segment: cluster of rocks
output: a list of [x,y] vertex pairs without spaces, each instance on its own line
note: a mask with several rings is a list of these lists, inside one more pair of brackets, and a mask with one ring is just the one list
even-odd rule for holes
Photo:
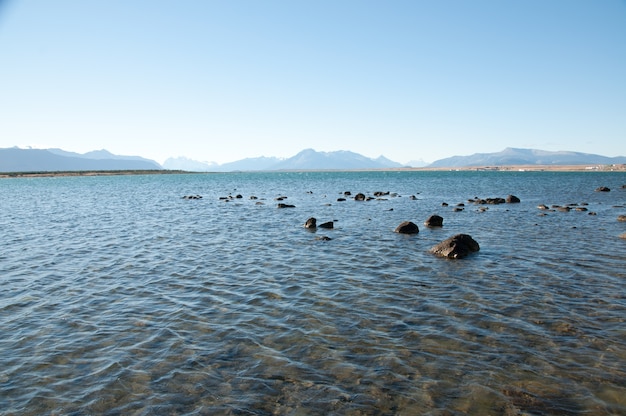
[[[357,193],[352,197],[352,193],[352,192],[348,191],[344,191],[341,197],[337,198],[337,202],[343,202],[347,201],[348,197],[350,197],[356,201],[386,200],[386,196],[392,197],[396,197],[400,196],[396,193],[393,193],[389,191],[377,191],[373,192],[373,196],[368,196],[361,192]],[[416,199],[415,195],[411,195],[410,199]]]
[[200,195],[186,195],[181,198],[184,199],[191,200],[202,199],[202,196]]
[[[431,248],[429,252],[438,256],[453,259],[459,259],[465,257],[471,253],[479,251],[479,244],[470,236],[466,234],[457,234],[439,243]],[[394,232],[402,234],[419,234],[419,228],[416,224],[410,221],[404,221],[395,228]],[[330,229],[334,228],[334,222],[330,221],[317,225],[317,218],[311,217],[304,222],[304,228],[311,230],[318,228],[325,228]],[[432,215],[423,223],[428,227],[443,227],[443,217],[436,215]],[[318,237],[319,240],[329,241],[331,238],[326,236]]]
[[597,212],[589,211],[587,207],[585,207],[589,204],[584,202],[579,204],[577,203],[572,203],[564,205],[553,204],[549,206],[545,204],[541,204],[537,206],[538,209],[545,212],[539,214],[543,216],[546,215],[546,212],[569,212],[573,210],[580,212],[586,212],[590,215],[597,215]]
[[[459,259],[465,257],[471,253],[479,251],[479,244],[470,236],[466,234],[457,234],[437,244],[428,251],[438,256],[453,259]],[[403,234],[415,234],[419,233],[419,227],[414,223],[410,221],[404,221],[396,227],[395,232]],[[438,215],[432,215],[423,223],[428,227],[443,227],[443,218]]]
[[[404,221],[396,227],[395,232],[402,234],[415,234],[419,233],[419,227],[414,223],[410,221]],[[428,227],[443,227],[443,217],[435,214],[431,216],[423,222]]]
[[[468,199],[467,202],[476,205],[489,205],[508,204],[521,203],[521,199],[514,195],[509,195],[504,198],[500,197],[496,197],[482,198],[476,197]],[[465,207],[465,203],[457,203],[453,208],[453,212],[458,212],[463,211]],[[481,206],[478,210],[482,212],[486,211],[488,207]],[[449,205],[446,201],[441,204],[444,207],[448,207]]]

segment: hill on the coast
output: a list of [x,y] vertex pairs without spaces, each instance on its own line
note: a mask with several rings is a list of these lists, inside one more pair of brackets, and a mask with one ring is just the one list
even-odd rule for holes
[[80,154],[57,149],[32,149],[6,148],[0,150],[0,172],[42,172],[65,171],[103,171],[126,170],[161,170],[162,168],[157,162],[135,156],[120,156],[114,155],[105,150],[96,151]]
[[494,153],[478,153],[467,156],[455,156],[438,160],[427,166],[430,168],[439,168],[446,167],[455,168],[479,166],[535,165],[599,165],[622,164],[626,163],[626,157],[609,157],[593,154],[565,151],[548,151],[533,149],[506,148],[503,151]]

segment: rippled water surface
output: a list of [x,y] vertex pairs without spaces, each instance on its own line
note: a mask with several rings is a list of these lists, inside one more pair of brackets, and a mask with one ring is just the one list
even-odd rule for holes
[[[0,239],[0,413],[12,415],[67,414],[167,414],[300,415],[313,414],[544,415],[626,415],[626,239],[626,223],[616,219],[626,213],[626,176],[622,173],[476,172],[401,172],[329,173],[323,172],[0,179]],[[469,233],[480,245],[480,251],[463,260],[445,260],[428,253],[429,247],[456,233]],[[472,198],[502,197],[518,195],[520,204],[478,205],[467,201]],[[310,231],[302,226],[308,217],[334,222],[334,229]],[[420,233],[409,236],[392,232],[405,219],[419,224]],[[435,212],[445,218],[443,228],[426,228],[422,221]],[[362,203],[352,198],[359,191],[371,197],[377,190],[391,193]],[[538,205],[573,205],[569,212],[537,210]],[[277,209],[279,195],[295,208]],[[611,192],[594,192],[598,186],[609,186]],[[461,212],[452,211],[458,203],[466,204]],[[202,199],[182,199],[186,195],[202,195]]]

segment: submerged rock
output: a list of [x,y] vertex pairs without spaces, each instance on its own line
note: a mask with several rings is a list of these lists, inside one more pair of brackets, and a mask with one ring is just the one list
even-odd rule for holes
[[419,233],[419,229],[417,225],[414,223],[409,221],[405,221],[398,225],[394,231],[397,233],[406,234],[415,234]]
[[441,242],[430,249],[429,251],[434,254],[439,256],[453,259],[457,259],[465,257],[471,253],[479,251],[480,248],[478,243],[470,236],[466,234],[458,234]]
[[443,217],[442,217],[438,215],[431,215],[424,223],[426,226],[431,227],[442,227],[443,225]]

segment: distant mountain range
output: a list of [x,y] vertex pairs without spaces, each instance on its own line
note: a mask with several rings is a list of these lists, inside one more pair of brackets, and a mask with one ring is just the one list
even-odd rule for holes
[[[11,148],[0,149],[0,172],[88,171],[93,170],[179,170],[203,172],[258,171],[283,170],[361,170],[399,168],[408,166],[389,160],[383,156],[374,159],[349,151],[320,152],[312,149],[306,149],[287,159],[272,157],[249,158],[223,164],[201,162],[185,158],[170,158],[161,166],[157,162],[137,156],[117,156],[105,150],[94,151],[83,154],[69,152],[59,149],[23,149]],[[485,166],[529,165],[599,165],[626,164],[626,157],[609,157],[593,154],[563,151],[555,152],[532,149],[507,148],[500,152],[492,153],[478,153],[468,156],[456,156],[438,160],[427,166],[429,168],[455,168]],[[410,162],[409,166],[420,167],[424,164]]]
[[218,171],[222,172],[233,171],[255,171],[278,170],[353,170],[396,168],[404,166],[381,156],[375,159],[369,158],[354,152],[346,151],[321,152],[310,149],[305,149],[294,156],[286,159],[282,159],[274,157],[267,157],[249,158],[219,165],[214,163],[203,163],[183,158],[171,158],[165,161],[163,165],[165,169],[178,169],[194,171]]
[[453,168],[479,166],[533,165],[599,165],[622,164],[626,163],[626,157],[609,157],[593,154],[565,151],[548,151],[533,149],[505,148],[503,151],[494,153],[478,153],[468,156],[456,156],[438,160],[427,166],[432,168],[449,167]]
[[115,170],[159,170],[163,169],[157,162],[139,157],[133,156],[116,156],[105,150],[94,151],[83,154],[69,152],[59,149],[32,149],[6,148],[0,150],[0,172],[27,172],[70,171]]

